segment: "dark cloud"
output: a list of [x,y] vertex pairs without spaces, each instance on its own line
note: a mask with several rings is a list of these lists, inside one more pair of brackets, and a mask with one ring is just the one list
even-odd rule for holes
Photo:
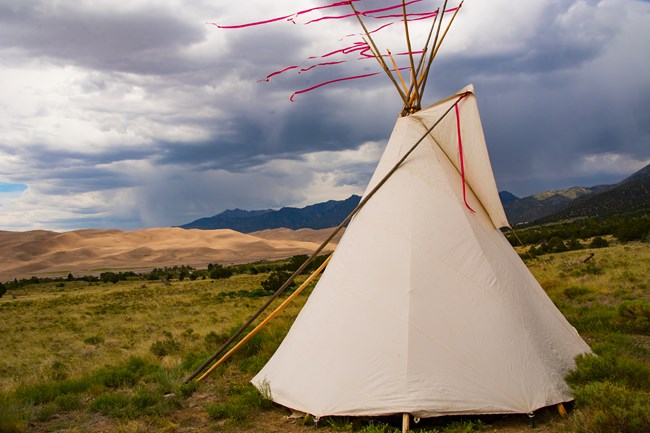
[[[293,92],[330,80],[379,71],[373,60],[318,68],[302,75],[293,70],[262,83],[256,81],[287,66],[312,64],[306,59],[352,42],[338,38],[357,27],[334,21],[307,26],[285,22],[239,30],[221,30],[204,22],[239,23],[264,11],[291,12],[296,3],[236,5],[193,2],[180,10],[165,2],[135,2],[111,6],[102,2],[0,1],[0,50],[6,56],[0,79],[16,79],[19,92],[0,84],[0,118],[0,182],[30,185],[16,203],[0,202],[5,220],[28,226],[19,215],[38,208],[39,221],[59,227],[136,227],[180,224],[233,207],[262,208],[299,205],[361,192],[380,154],[363,149],[362,143],[386,141],[401,107],[398,94],[384,75],[340,82],[288,99]],[[496,2],[492,7],[465,4],[431,72],[424,105],[474,82],[498,187],[523,196],[552,188],[615,182],[650,158],[650,59],[640,51],[649,40],[647,2],[583,1],[518,3]],[[492,16],[471,15],[472,7]],[[496,10],[507,4],[512,14]],[[18,80],[24,73],[33,79]],[[77,203],[63,209],[62,203]]]
[[48,3],[35,0],[21,0],[20,2],[4,1],[0,4],[0,47],[24,50],[30,56],[53,58],[91,68],[149,74],[176,73],[188,69],[189,62],[181,54],[182,49],[203,39],[207,30],[204,25],[182,19],[172,11],[139,9],[123,11],[118,6],[112,14],[99,7],[94,9],[90,4],[72,2]]

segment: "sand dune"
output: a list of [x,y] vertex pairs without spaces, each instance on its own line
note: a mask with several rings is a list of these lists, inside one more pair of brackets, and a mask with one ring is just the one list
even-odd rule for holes
[[[311,254],[328,236],[333,229],[319,230],[303,229],[299,230],[279,229],[246,234],[230,230],[188,230],[177,228],[155,228],[132,231],[86,229],[60,233],[48,231],[10,232],[0,230],[0,281],[5,281],[36,276],[82,275],[93,274],[108,270],[148,270],[158,267],[177,265],[187,265],[204,268],[209,263],[231,264],[283,258],[298,254]],[[332,251],[341,236],[337,236],[327,249]]]

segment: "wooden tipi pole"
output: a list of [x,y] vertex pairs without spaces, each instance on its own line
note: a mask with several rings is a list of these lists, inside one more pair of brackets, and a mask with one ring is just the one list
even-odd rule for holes
[[[417,68],[414,75],[415,75],[416,79],[415,81],[411,83],[411,86],[408,93],[410,96],[409,105],[412,105],[413,98],[419,98],[421,103],[421,90],[417,93],[412,93],[413,87],[418,84],[417,77],[419,77],[423,66],[427,57],[427,53],[429,52],[429,46],[437,20],[439,13],[439,8],[433,21],[428,34],[427,39],[423,47],[423,51],[420,57]],[[402,112],[402,115],[406,115],[407,113]]]
[[[442,36],[438,42],[438,34],[442,25],[442,15],[439,25],[438,30],[434,44],[434,48],[429,59],[428,65],[423,72],[420,83],[421,89],[422,94],[426,86],[426,84],[432,63],[444,39],[456,16],[463,4],[463,0],[454,12],[454,13]],[[444,13],[444,7],[443,9],[443,15]],[[445,5],[447,3],[445,0]]]
[[405,30],[405,34],[407,45],[407,49],[411,70],[411,86],[406,95],[407,99],[406,103],[407,105],[405,108],[407,111],[412,112],[419,110],[419,106],[411,107],[411,101],[415,100],[419,102],[419,98],[412,99],[411,92],[413,92],[417,95],[419,92],[417,81],[417,77],[415,74],[415,66],[413,56],[408,23],[408,17],[406,7],[406,0],[402,0],[403,17]]
[[313,281],[313,279],[321,273],[329,262],[332,256],[330,255],[301,285],[298,289],[297,289],[271,313],[259,324],[214,364],[201,376],[197,379],[197,383],[203,380],[228,359],[242,346],[255,335],[264,327],[292,301]]
[[395,78],[392,74],[389,68],[371,36],[367,28],[363,22],[359,13],[352,2],[349,3],[355,15],[371,45],[372,50],[375,57],[386,74],[393,83],[404,103],[407,104],[407,98],[397,82]]

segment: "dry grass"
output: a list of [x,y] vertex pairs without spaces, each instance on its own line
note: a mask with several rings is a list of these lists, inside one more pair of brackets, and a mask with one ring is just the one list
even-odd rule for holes
[[[139,280],[116,283],[73,282],[42,284],[8,292],[0,301],[2,328],[0,337],[0,408],[0,431],[123,432],[180,432],[311,431],[311,426],[285,419],[287,410],[258,401],[246,384],[278,345],[307,296],[303,295],[249,347],[196,389],[180,387],[181,380],[215,348],[215,342],[235,326],[242,323],[267,298],[228,297],[226,293],[256,289],[267,275],[237,275],[225,280],[173,281],[171,285]],[[612,328],[616,323],[617,309],[623,301],[649,300],[650,244],[629,244],[594,250],[575,251],[540,257],[528,265],[562,311],[592,345],[608,345],[610,352],[622,351],[646,364],[650,361],[650,347],[646,335],[622,334]],[[426,424],[423,431],[484,431],[513,432],[529,429],[526,416],[486,418],[489,428],[451,429],[470,425],[451,420]],[[25,396],[43,384],[60,391],[65,386],[78,386],[84,390],[34,404],[18,397],[21,391]],[[581,431],[551,410],[540,412],[537,432]],[[133,385],[106,385],[105,375],[129,375],[133,357],[141,363]],[[324,432],[350,429],[345,421],[329,424],[325,419],[318,427]],[[170,350],[163,356],[156,356],[152,349],[156,342]],[[596,255],[586,263],[580,263],[591,251]],[[590,414],[581,408],[577,413],[583,418]]]

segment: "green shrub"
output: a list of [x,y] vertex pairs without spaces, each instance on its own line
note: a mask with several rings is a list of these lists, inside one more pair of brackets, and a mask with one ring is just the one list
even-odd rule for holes
[[644,391],[631,391],[624,386],[607,382],[592,382],[574,389],[575,400],[577,409],[573,414],[571,422],[574,433],[613,433],[617,432],[634,433],[646,433],[650,422],[650,392]]
[[7,433],[24,433],[28,431],[28,427],[27,423],[30,416],[30,408],[23,403],[11,398],[7,395],[0,393],[0,432]]
[[56,381],[60,381],[66,379],[67,379],[68,375],[67,370],[67,365],[63,362],[58,360],[53,362],[50,366],[48,370],[48,374],[49,378]]
[[602,248],[607,247],[609,246],[609,242],[605,239],[600,236],[596,236],[596,237],[592,239],[591,243],[589,245],[590,248]]
[[399,433],[401,430],[396,429],[387,424],[381,423],[372,423],[359,430],[360,433]]
[[97,381],[108,388],[133,387],[143,378],[151,376],[156,373],[160,367],[139,357],[131,356],[125,365],[114,367],[110,367],[98,370],[94,375]]
[[567,247],[562,239],[558,237],[552,237],[547,244],[543,245],[543,249],[544,249],[546,253],[555,253],[568,251]]
[[583,246],[578,239],[574,238],[571,238],[566,244],[567,249],[570,250],[576,250],[583,249]]
[[596,264],[595,260],[591,260],[587,262],[582,264],[571,272],[572,276],[595,275],[602,275],[604,272],[602,268]]
[[581,333],[590,333],[594,334],[611,332],[611,322],[616,314],[615,308],[609,306],[595,303],[589,305],[564,303],[560,307],[564,315],[576,328]]
[[232,270],[219,264],[209,264],[207,270],[211,279],[223,279],[231,277],[233,274]]
[[90,337],[86,338],[82,341],[86,344],[95,345],[97,345],[104,342],[104,340],[102,337],[96,336],[92,336]]
[[251,385],[247,383],[243,385],[234,385],[229,390],[229,397],[226,401],[216,404],[209,405],[205,408],[209,416],[214,419],[230,419],[239,421],[244,420],[261,410],[265,410],[272,407],[272,402],[270,398],[270,394],[261,393]]
[[89,408],[91,411],[100,413],[107,416],[110,416],[119,418],[127,416],[127,411],[129,407],[130,399],[126,394],[119,392],[114,392],[110,393],[107,393],[97,396],[91,403]]
[[180,349],[180,345],[170,334],[165,336],[165,340],[158,340],[153,343],[150,347],[150,351],[156,356],[160,358],[178,352]]
[[613,324],[625,331],[632,333],[637,333],[645,335],[650,335],[650,303],[644,300],[635,300],[631,301],[625,301],[620,304],[617,310],[617,315],[613,320]]
[[[158,406],[162,403],[163,399],[162,395],[153,391],[143,388],[139,388],[136,392],[131,399],[130,403],[134,409],[136,409],[137,413],[146,413],[151,414],[152,412],[156,414],[160,414],[160,408],[155,407]],[[151,410],[155,408],[158,410]]]
[[192,381],[186,384],[182,384],[179,386],[179,390],[180,394],[183,398],[187,398],[191,396],[198,388],[198,382],[194,381]]
[[192,371],[198,368],[210,355],[204,352],[199,352],[191,351],[185,354],[184,354],[181,362],[180,367],[182,371]]
[[36,411],[35,419],[40,422],[44,422],[50,419],[52,416],[56,414],[57,410],[56,406],[52,403],[48,403],[39,407]]
[[[292,273],[288,271],[272,271],[268,278],[261,282],[262,287],[265,291],[270,292],[275,292],[291,277]],[[295,282],[291,281],[293,282],[288,286],[289,289],[295,287]]]
[[14,393],[20,402],[37,405],[48,403],[54,400],[61,395],[80,393],[85,391],[92,386],[92,381],[87,378],[82,378],[75,380],[68,380],[52,382],[45,382],[29,385],[19,386]]
[[581,297],[590,293],[593,293],[589,289],[585,287],[576,286],[572,286],[565,289],[564,289],[563,293],[565,297],[572,300]]
[[637,240],[641,241],[645,240],[650,233],[650,216],[646,215],[645,216],[627,220],[617,227],[614,234],[620,242],[627,242]]
[[219,348],[229,339],[230,335],[226,333],[221,333],[217,334],[215,331],[210,331],[204,338],[205,345],[208,350],[213,351]]
[[261,370],[268,361],[269,357],[265,355],[261,355],[257,355],[244,357],[239,361],[238,366],[240,370],[244,373],[253,374]]
[[334,430],[339,431],[352,431],[354,426],[352,422],[349,417],[343,416],[338,416],[336,417],[328,417],[326,420],[327,424]]
[[82,406],[82,399],[80,393],[72,393],[60,395],[55,398],[53,402],[57,406],[58,411],[63,412],[67,412],[80,409]]
[[576,362],[577,368],[568,374],[566,378],[568,383],[572,385],[584,385],[594,381],[602,382],[606,381],[633,389],[650,389],[650,366],[642,361],[625,356],[607,353],[600,356],[592,355],[582,355],[576,358]]

